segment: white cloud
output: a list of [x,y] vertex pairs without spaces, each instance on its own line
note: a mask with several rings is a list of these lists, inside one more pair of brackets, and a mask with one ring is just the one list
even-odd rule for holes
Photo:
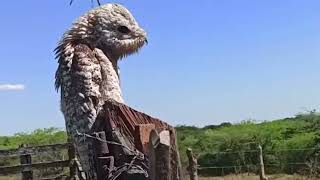
[[25,86],[22,84],[0,84],[0,91],[20,91],[25,89]]

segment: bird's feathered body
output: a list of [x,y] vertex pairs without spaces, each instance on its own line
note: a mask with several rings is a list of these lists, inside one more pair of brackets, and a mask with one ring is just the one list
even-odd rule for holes
[[59,65],[56,74],[56,80],[55,85],[57,90],[61,89],[61,109],[65,118],[67,131],[75,144],[83,167],[87,174],[89,179],[95,179],[95,173],[89,171],[92,167],[93,159],[93,155],[90,151],[91,141],[82,136],[78,133],[90,133],[91,128],[104,102],[108,100],[113,100],[122,103],[124,102],[121,93],[119,76],[117,63],[119,59],[137,51],[146,42],[146,33],[141,29],[128,10],[122,6],[117,4],[108,4],[92,10],[78,19],[69,30],[65,33],[56,50],[57,57]]

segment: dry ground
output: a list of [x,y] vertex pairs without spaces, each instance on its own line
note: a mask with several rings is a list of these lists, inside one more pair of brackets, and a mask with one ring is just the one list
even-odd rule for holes
[[20,180],[21,178],[22,177],[17,175],[13,175],[11,176],[0,176],[0,180],[18,180],[19,179]]
[[[21,175],[19,174],[16,175],[5,176],[1,176],[0,174],[0,180],[21,180]],[[67,178],[62,178],[59,180],[63,180]],[[38,178],[34,177],[35,180],[38,180],[36,179]]]

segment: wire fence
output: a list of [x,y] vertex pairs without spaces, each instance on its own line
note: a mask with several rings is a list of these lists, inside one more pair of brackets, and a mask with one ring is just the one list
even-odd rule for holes
[[[289,148],[273,150],[265,150],[262,154],[264,162],[264,168],[267,174],[275,174],[279,173],[292,174],[300,174],[302,175],[319,177],[320,173],[320,147],[311,147],[309,148]],[[204,175],[223,176],[228,174],[251,173],[259,173],[261,165],[259,159],[259,149],[247,149],[249,150],[229,151],[216,151],[209,153],[200,153],[196,155],[198,160],[198,168],[199,174]],[[251,143],[245,143],[250,145]]]

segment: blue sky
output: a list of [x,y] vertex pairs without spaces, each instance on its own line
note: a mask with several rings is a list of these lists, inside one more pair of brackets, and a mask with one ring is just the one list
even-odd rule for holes
[[[174,125],[183,124],[201,126],[209,124],[218,124],[225,121],[236,122],[246,119],[269,120],[291,116],[306,110],[319,109],[320,99],[319,66],[320,50],[320,0],[267,0],[263,1],[249,0],[227,0],[223,1],[213,0],[192,1],[182,0],[173,1],[165,0],[158,1],[142,0],[123,0],[118,2],[124,4],[134,15],[139,23],[148,33],[149,44],[138,54],[129,57],[120,63],[123,93],[127,103],[134,108],[160,118]],[[90,0],[76,0],[72,6],[68,5],[68,0],[52,1],[36,0],[26,1],[2,1],[0,8],[0,56],[0,122],[0,135],[7,135],[22,131],[30,131],[36,128],[49,127],[64,127],[64,120],[59,108],[59,96],[54,89],[54,73],[57,66],[53,51],[62,34],[76,18],[91,8]],[[4,84],[21,84],[17,87],[8,87]],[[101,0],[104,4],[108,1]]]

